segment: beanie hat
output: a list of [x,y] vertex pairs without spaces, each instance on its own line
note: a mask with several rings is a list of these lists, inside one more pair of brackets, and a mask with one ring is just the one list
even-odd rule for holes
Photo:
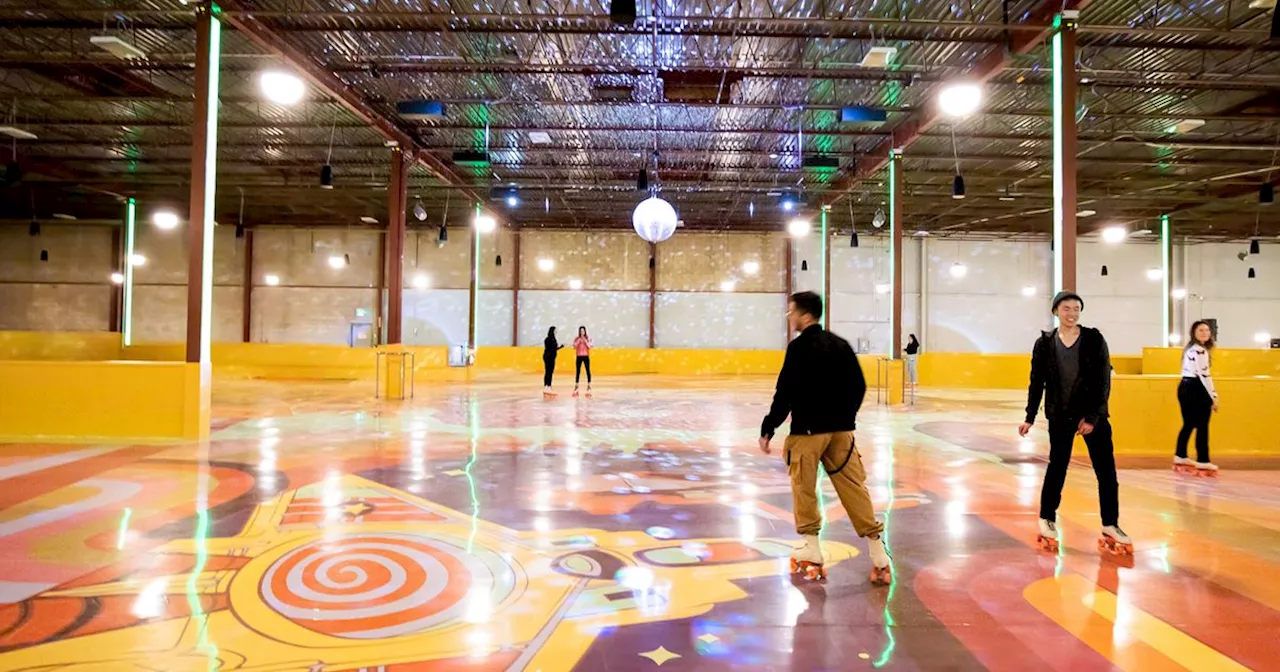
[[1081,305],[1081,309],[1083,309],[1084,305],[1083,299],[1077,294],[1068,290],[1064,290],[1057,293],[1053,299],[1052,303],[1051,312],[1055,313],[1061,303],[1067,300],[1077,300]]

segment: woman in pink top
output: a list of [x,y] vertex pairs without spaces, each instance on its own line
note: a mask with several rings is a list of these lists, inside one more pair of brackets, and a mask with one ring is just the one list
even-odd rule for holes
[[573,344],[576,356],[575,386],[573,396],[578,397],[578,385],[584,365],[585,365],[588,382],[586,396],[591,398],[591,382],[592,378],[590,364],[590,350],[593,345],[585,326],[580,326]]

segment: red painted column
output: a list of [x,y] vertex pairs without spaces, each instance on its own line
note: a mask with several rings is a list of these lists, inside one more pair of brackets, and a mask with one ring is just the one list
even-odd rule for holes
[[[119,285],[111,285],[111,291],[109,309],[109,332],[122,332],[123,282]],[[114,272],[123,272],[124,251],[123,228],[128,223],[124,223],[121,228],[112,228],[112,258],[111,267]]]
[[408,162],[401,149],[395,146],[391,154],[391,174],[388,193],[388,228],[385,242],[386,256],[387,317],[386,343],[391,344],[403,343],[404,252],[406,235],[406,219]]
[[195,79],[190,167],[191,171],[188,228],[189,245],[187,294],[185,362],[202,364],[202,378],[208,378],[210,359],[212,255],[213,200],[216,183],[217,102],[221,26],[211,2],[205,2],[196,7]]
[[513,257],[510,261],[513,265],[512,308],[512,346],[518,346],[519,322],[519,292],[521,284],[521,229],[517,226],[513,231]]
[[253,258],[254,250],[254,231],[247,228],[244,232],[244,261],[242,285],[243,294],[242,315],[242,342],[247,343],[251,342],[252,295],[254,284]]
[[1055,261],[1059,266],[1055,271],[1055,291],[1077,289],[1077,230],[1076,221],[1078,208],[1076,164],[1077,142],[1076,107],[1077,102],[1076,33],[1078,12],[1064,12],[1055,22],[1059,29],[1052,37],[1053,56],[1054,176],[1054,231]]

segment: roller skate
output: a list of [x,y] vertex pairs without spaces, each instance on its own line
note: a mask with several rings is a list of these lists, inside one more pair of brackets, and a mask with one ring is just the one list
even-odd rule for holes
[[803,574],[809,580],[821,580],[827,577],[819,539],[817,535],[804,535],[805,544],[793,552],[790,559],[790,570],[792,574]]
[[1131,538],[1117,525],[1103,527],[1098,542],[1099,550],[1123,558],[1131,558],[1134,554],[1134,548]]
[[870,574],[871,583],[877,585],[890,585],[893,580],[893,573],[890,557],[883,536],[868,539],[868,552],[873,564]]
[[588,384],[585,395],[587,399],[589,399],[593,398],[593,396],[590,384]]
[[577,385],[575,385],[572,395],[573,398],[578,398],[579,396],[579,389]]
[[543,391],[543,399],[548,400],[556,398],[556,393],[552,391],[552,388],[546,387]]
[[1194,475],[1196,472],[1196,465],[1191,459],[1184,457],[1175,457],[1172,470],[1176,473],[1188,475]]
[[1059,550],[1059,537],[1055,522],[1044,519],[1039,519],[1039,533],[1037,539],[1037,543],[1041,550],[1052,553],[1057,553]]
[[1219,470],[1218,466],[1210,462],[1198,462],[1194,464],[1195,470],[1195,474],[1200,477],[1214,477],[1218,476]]

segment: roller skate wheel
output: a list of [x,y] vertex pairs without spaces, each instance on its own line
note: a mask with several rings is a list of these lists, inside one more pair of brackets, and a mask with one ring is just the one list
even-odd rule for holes
[[825,579],[827,575],[824,567],[817,565],[809,565],[804,568],[806,579],[813,581]]
[[888,585],[892,583],[892,571],[891,567],[877,568],[873,567],[870,576],[871,583],[878,585]]
[[1059,551],[1059,542],[1057,539],[1053,539],[1046,537],[1040,536],[1036,539],[1038,544],[1041,549],[1048,552],[1055,553]]
[[1195,473],[1198,477],[1212,478],[1218,476],[1218,471],[1211,469],[1197,469]]

